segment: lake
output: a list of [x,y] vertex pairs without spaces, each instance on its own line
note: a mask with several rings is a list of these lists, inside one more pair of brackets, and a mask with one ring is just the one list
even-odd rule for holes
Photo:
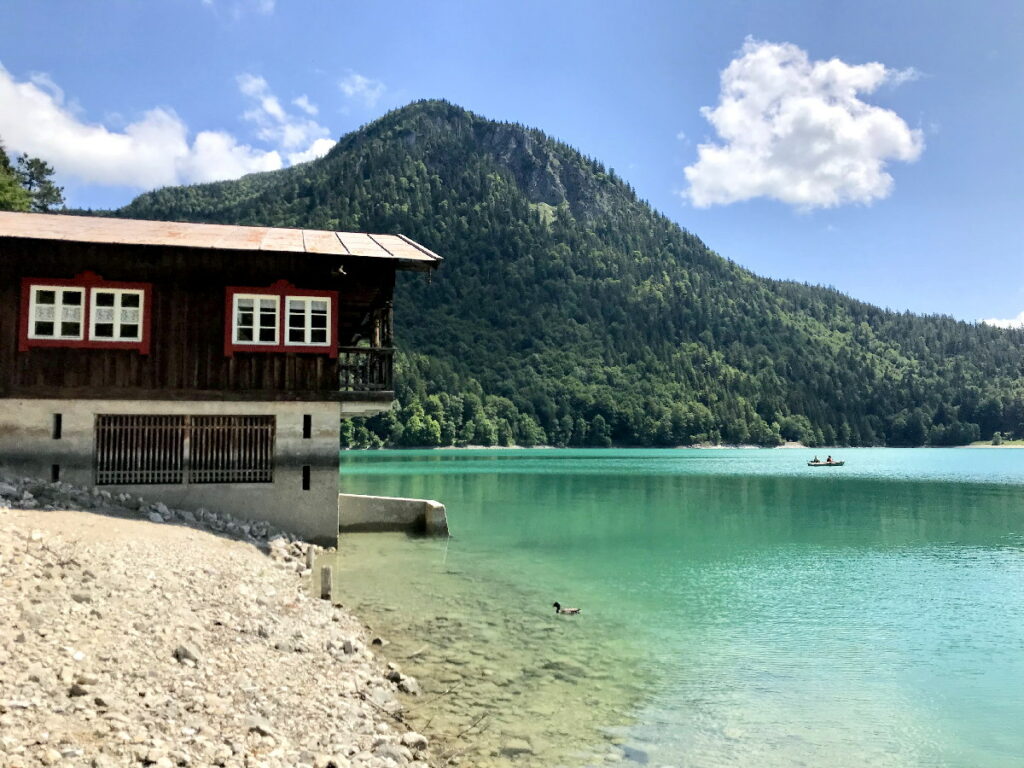
[[[383,651],[426,689],[411,714],[413,724],[461,751],[463,766],[631,765],[751,768],[933,766],[948,768],[1003,768],[1024,763],[1024,450],[977,449],[844,449],[831,451],[845,467],[806,467],[811,450],[463,450],[342,452],[341,482],[344,492],[434,498],[446,504],[453,537],[448,541],[418,540],[391,533],[342,536],[336,568],[336,595],[391,643]],[[552,602],[581,607],[580,616],[555,616]]]

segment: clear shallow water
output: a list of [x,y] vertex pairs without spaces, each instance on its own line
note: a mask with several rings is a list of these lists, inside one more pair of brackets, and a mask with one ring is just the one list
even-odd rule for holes
[[[1024,451],[979,449],[846,449],[833,454],[848,461],[843,468],[807,468],[810,450],[696,450],[344,452],[341,485],[349,492],[437,498],[446,504],[454,537],[448,544],[387,536],[343,537],[337,585],[343,597],[395,642],[388,650],[428,686],[430,727],[466,743],[468,765],[565,765],[619,762],[679,766],[938,766],[983,768],[1024,765],[1024,487]],[[579,620],[553,617],[554,599],[585,609]],[[533,753],[511,755],[526,741]]]

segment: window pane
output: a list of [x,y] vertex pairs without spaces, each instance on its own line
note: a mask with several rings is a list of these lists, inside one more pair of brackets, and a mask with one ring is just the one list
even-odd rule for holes
[[139,333],[139,325],[121,325],[120,329],[121,333],[121,338],[131,340],[140,338]]
[[252,328],[239,328],[237,337],[239,341],[245,342],[249,342],[253,341],[253,332]]
[[82,308],[79,306],[62,306],[61,319],[64,321],[76,322],[81,320],[82,316]]
[[261,311],[267,311],[276,312],[276,302],[272,299],[261,299],[259,303]]
[[317,300],[310,303],[313,313],[319,312],[326,313],[327,311],[328,303],[325,301],[321,301]]
[[55,291],[51,290],[37,290],[35,295],[37,304],[47,304],[51,305],[55,303]]
[[103,291],[97,291],[94,293],[96,306],[101,307],[113,307],[115,304],[115,295],[113,292]]
[[240,327],[250,327],[254,324],[252,312],[239,312],[235,323]]
[[140,307],[140,294],[136,293],[124,293],[121,298],[121,307]]
[[327,328],[327,317],[324,315],[313,315],[311,318],[311,326],[314,328]]
[[305,315],[302,313],[289,313],[289,327],[296,328],[301,328],[305,326]]
[[[112,338],[114,335],[114,325],[111,323],[97,323],[94,328],[94,336],[101,338]],[[63,325],[69,325],[68,323]]]
[[259,331],[259,340],[262,342],[275,342],[275,332],[273,328],[269,328],[261,327]]
[[80,290],[74,289],[76,290],[66,290],[62,291],[62,304],[67,305],[80,306],[82,302],[82,298],[83,292]]
[[305,339],[304,338],[304,329],[296,329],[294,328],[289,330],[289,334],[288,336],[289,342],[298,343],[303,343]]
[[35,308],[34,319],[40,321],[50,321],[54,320],[56,316],[55,307],[53,306],[41,306],[37,305]]
[[130,324],[138,324],[140,312],[138,309],[122,309],[120,313],[120,322]]
[[34,335],[41,336],[52,337],[54,334],[54,322],[36,322],[34,325]]
[[297,300],[293,299],[289,301],[289,310],[295,312],[304,312],[304,302]]
[[323,344],[327,343],[327,334],[326,330],[313,329],[311,332],[311,343]]
[[260,315],[260,325],[264,328],[275,328],[277,324],[277,316],[275,312],[270,312],[262,311]]
[[97,307],[94,315],[97,322],[100,323],[113,323],[115,310],[111,307]]
[[237,301],[237,307],[241,310],[247,310],[251,311],[254,307],[254,303],[252,299],[244,298],[238,298]]
[[78,337],[80,334],[80,323],[74,322],[61,322],[61,335],[68,337]]

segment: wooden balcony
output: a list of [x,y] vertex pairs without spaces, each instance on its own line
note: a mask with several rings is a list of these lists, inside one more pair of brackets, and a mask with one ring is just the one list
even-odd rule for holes
[[380,393],[393,391],[393,369],[394,347],[340,347],[338,357],[339,391],[345,393]]

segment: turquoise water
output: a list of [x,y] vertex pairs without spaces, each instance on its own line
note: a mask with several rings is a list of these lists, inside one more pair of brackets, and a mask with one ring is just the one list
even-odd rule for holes
[[[448,543],[417,541],[398,536],[342,537],[340,592],[395,639],[395,651],[435,694],[455,688],[435,701],[432,728],[466,743],[474,765],[565,765],[619,762],[677,766],[929,766],[985,768],[1024,766],[1024,451],[1009,449],[843,449],[832,454],[848,462],[841,468],[808,468],[811,450],[559,450],[347,452],[342,455],[342,487],[347,492],[434,498],[445,502],[454,536]],[[553,616],[552,600],[584,608],[578,620]],[[465,728],[481,717],[489,727]]]

